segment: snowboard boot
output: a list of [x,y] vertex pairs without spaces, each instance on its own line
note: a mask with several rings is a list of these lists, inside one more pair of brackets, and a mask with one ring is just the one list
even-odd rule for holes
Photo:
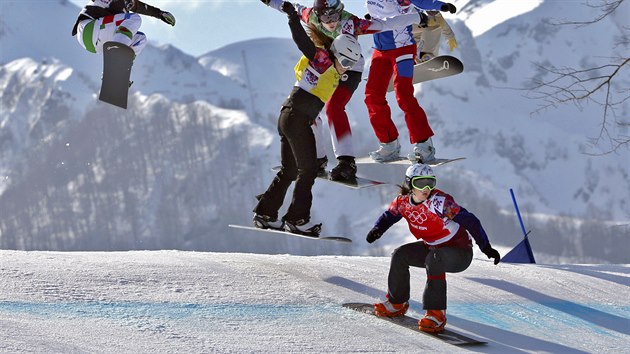
[[446,310],[427,310],[425,315],[419,322],[419,330],[430,333],[438,333],[443,332],[447,321],[445,316]]
[[324,156],[320,158],[317,158],[317,162],[318,168],[317,175],[320,176],[325,176],[327,173],[326,167],[327,167],[328,160],[327,156]]
[[435,149],[432,143],[432,139],[430,138],[422,142],[416,143],[414,147],[412,152],[408,154],[408,159],[413,163],[429,163],[435,159]]
[[267,215],[254,214],[253,221],[255,227],[257,228],[264,229],[283,230],[284,224],[282,220],[273,219]]
[[331,171],[329,176],[331,180],[336,181],[352,183],[356,183],[357,181],[356,175],[357,169],[354,157],[350,156],[340,156],[338,159],[338,164]]
[[403,316],[407,311],[409,307],[409,303],[405,302],[401,304],[394,304],[387,300],[382,303],[378,303],[374,304],[375,315],[383,317],[394,317]]
[[393,141],[388,143],[379,143],[380,147],[377,151],[371,152],[369,154],[372,159],[377,162],[386,162],[398,159],[399,157],[401,147],[397,139]]
[[292,233],[304,235],[309,236],[318,237],[321,231],[322,223],[315,224],[306,219],[295,221],[291,221],[285,220],[284,226],[284,230]]

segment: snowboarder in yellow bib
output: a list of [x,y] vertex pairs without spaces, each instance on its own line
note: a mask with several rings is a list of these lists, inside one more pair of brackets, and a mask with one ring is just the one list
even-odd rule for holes
[[[287,14],[293,39],[303,55],[295,67],[296,83],[291,93],[282,106],[278,122],[278,131],[280,135],[281,151],[281,168],[265,193],[257,197],[259,201],[254,210],[254,225],[259,228],[285,230],[290,232],[312,236],[319,236],[322,225],[311,222],[310,213],[312,202],[312,187],[317,176],[318,168],[315,139],[311,125],[334,92],[338,85],[341,75],[354,66],[361,56],[361,48],[356,38],[350,35],[342,35],[336,38],[331,43],[322,42],[323,46],[317,46],[305,31],[300,22],[300,17],[291,3],[283,2],[281,10]],[[284,200],[288,188],[294,180],[295,186],[291,203],[285,215],[278,221],[278,212]],[[318,38],[316,30],[312,29],[311,36]]]

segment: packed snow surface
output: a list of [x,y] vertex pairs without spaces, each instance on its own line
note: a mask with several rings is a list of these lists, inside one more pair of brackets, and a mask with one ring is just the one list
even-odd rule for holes
[[[88,352],[92,353],[151,352],[297,352],[462,352],[509,353],[540,352],[565,353],[630,353],[630,265],[535,265],[493,264],[485,259],[475,259],[469,269],[460,274],[448,274],[448,327],[489,342],[485,346],[455,347],[425,335],[340,307],[345,302],[377,302],[385,295],[389,257],[259,255],[238,253],[204,253],[174,251],[98,252],[44,252],[0,251],[0,352]],[[424,270],[413,268],[411,273],[412,295],[410,314],[416,318],[422,314],[421,295],[425,280]]]

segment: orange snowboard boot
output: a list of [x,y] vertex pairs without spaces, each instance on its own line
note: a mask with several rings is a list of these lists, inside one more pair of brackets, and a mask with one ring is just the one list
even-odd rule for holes
[[419,322],[419,329],[422,331],[432,333],[439,333],[443,332],[447,321],[445,316],[446,310],[427,310],[425,315]]
[[375,313],[377,316],[388,317],[392,317],[403,316],[407,311],[409,307],[409,303],[407,302],[400,304],[394,304],[387,300],[386,302],[374,304]]

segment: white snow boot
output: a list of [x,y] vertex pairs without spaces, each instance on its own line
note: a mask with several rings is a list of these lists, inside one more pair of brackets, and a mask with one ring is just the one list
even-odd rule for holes
[[414,147],[412,152],[408,154],[408,158],[411,162],[416,163],[429,163],[435,159],[435,149],[432,143],[432,139],[430,138],[424,142],[416,143]]
[[377,162],[385,162],[394,160],[398,159],[400,155],[400,151],[401,147],[397,139],[393,141],[388,143],[379,143],[380,147],[377,151],[371,152],[369,154],[372,159]]

